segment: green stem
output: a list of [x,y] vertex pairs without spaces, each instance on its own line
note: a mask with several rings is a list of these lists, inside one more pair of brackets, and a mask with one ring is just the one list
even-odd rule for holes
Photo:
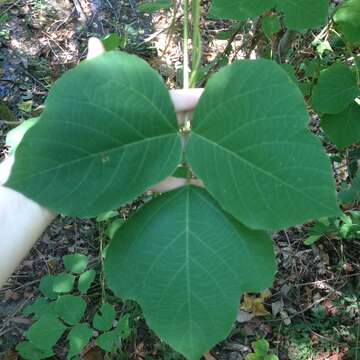
[[101,301],[103,305],[106,301],[105,279],[104,270],[104,236],[102,227],[100,224],[98,225],[99,231],[100,253],[99,252],[100,261],[100,275],[101,295]]
[[183,0],[183,15],[184,19],[183,40],[183,88],[188,90],[189,86],[189,59],[188,50],[189,28],[189,13],[188,9],[189,7],[188,0]]
[[190,77],[190,87],[195,87],[201,63],[201,44],[200,21],[200,0],[192,0],[192,29],[193,33],[192,40],[192,71]]

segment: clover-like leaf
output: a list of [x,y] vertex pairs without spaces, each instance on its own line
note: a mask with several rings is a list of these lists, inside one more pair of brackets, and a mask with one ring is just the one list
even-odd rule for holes
[[87,266],[88,262],[88,257],[83,254],[78,253],[74,254],[66,255],[63,258],[64,265],[65,269],[73,273],[78,274],[84,272]]
[[43,295],[52,300],[55,300],[58,296],[58,294],[57,293],[53,291],[53,287],[55,276],[53,275],[46,275],[41,278],[39,288],[40,291]]
[[193,129],[187,147],[187,159],[196,175],[204,182],[206,188],[224,208],[246,226],[258,229],[279,229],[302,223],[310,219],[334,215],[339,212],[336,200],[336,192],[330,163],[319,141],[307,129],[308,115],[302,94],[286,73],[276,63],[266,60],[244,60],[224,68],[210,79],[195,111],[193,121]]
[[181,143],[177,128],[176,114],[167,89],[159,75],[144,61],[133,55],[113,51],[83,62],[78,66],[61,77],[52,88],[46,102],[46,107],[40,119],[25,135],[15,154],[15,163],[10,177],[6,185],[20,192],[41,204],[60,213],[85,217],[91,217],[110,210],[130,201],[155,184],[174,172],[181,158]]
[[105,260],[105,272],[110,288],[120,297],[138,301],[144,312],[145,319],[153,330],[176,350],[182,353],[190,360],[198,360],[204,352],[228,335],[235,320],[241,293],[261,291],[271,285],[275,271],[274,253],[271,240],[264,232],[247,229],[223,211],[205,190],[192,187],[185,187],[178,190],[164,194],[145,205],[119,229],[109,246]]
[[91,338],[93,333],[88,324],[87,323],[83,323],[77,325],[72,328],[67,337],[67,340],[68,338],[70,344],[69,351],[67,355],[68,358],[72,358],[74,356],[79,354],[89,342]]
[[120,336],[114,329],[113,331],[109,331],[102,334],[96,339],[96,345],[100,347],[102,349],[107,352],[112,352],[119,341],[120,340]]
[[73,288],[75,278],[73,275],[65,273],[61,273],[53,277],[53,284],[52,288],[54,292],[59,293],[66,293],[70,292]]
[[77,323],[81,320],[84,315],[86,308],[86,302],[79,296],[69,295],[65,295],[59,297],[56,303],[56,307],[57,313],[61,319],[65,321],[68,325],[73,325]]
[[312,103],[314,110],[320,113],[332,114],[336,114],[346,109],[354,100],[359,93],[359,89],[357,83],[356,75],[346,64],[340,63],[336,63],[326,69],[321,71],[319,79],[313,90]]
[[354,102],[343,111],[337,114],[332,115],[326,114],[321,117],[321,125],[324,130],[334,144],[341,149],[356,143],[360,143],[360,104]]
[[45,349],[47,350],[37,348],[37,347],[30,342],[28,341],[24,341],[19,343],[16,347],[16,349],[24,360],[40,360],[48,358],[54,355],[53,351],[50,349]]
[[97,330],[104,331],[110,330],[113,326],[113,322],[115,319],[116,313],[113,307],[109,304],[105,303],[101,307],[99,312],[95,314],[93,321],[93,325]]
[[57,314],[56,307],[54,302],[48,302],[45,298],[39,297],[40,298],[36,299],[34,303],[29,305],[24,308],[23,313],[24,316],[28,316],[33,315],[35,319],[38,319],[45,314],[52,314],[56,315]]
[[89,270],[80,275],[78,282],[78,286],[79,290],[82,294],[86,293],[89,289],[94,280],[96,275],[96,271],[92,269]]
[[25,335],[30,342],[36,347],[40,349],[48,351],[55,345],[62,335],[66,329],[62,322],[58,320],[57,316],[50,314],[44,315],[36,322],[26,331]]

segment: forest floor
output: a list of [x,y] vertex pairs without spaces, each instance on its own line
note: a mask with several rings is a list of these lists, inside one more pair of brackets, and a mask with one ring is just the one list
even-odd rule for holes
[[[309,225],[292,228],[275,234],[273,238],[278,262],[278,270],[274,286],[262,294],[251,294],[242,299],[232,333],[228,338],[205,355],[206,360],[220,359],[241,360],[251,351],[251,342],[264,337],[270,344],[271,351],[284,360],[335,360],[360,358],[359,338],[360,334],[359,294],[360,282],[360,240],[344,240],[337,234],[323,238],[311,246],[303,245],[309,230]],[[175,21],[173,28],[174,34],[170,42],[165,35],[172,21],[171,13],[161,12],[154,15],[139,14],[136,9],[137,0],[62,0],[23,0],[11,1],[1,0],[0,8],[0,159],[6,156],[5,138],[8,131],[20,123],[41,113],[46,96],[52,83],[64,72],[86,57],[87,39],[91,36],[102,37],[109,33],[119,33],[126,39],[126,51],[135,53],[149,61],[151,65],[159,71],[170,88],[178,87],[177,74],[181,66],[181,26]],[[57,274],[63,270],[62,259],[64,255],[78,252],[88,255],[94,268],[99,267],[99,242],[103,233],[103,224],[96,221],[58,216],[0,293],[0,359],[20,359],[14,349],[31,323],[22,313],[25,306],[33,302],[39,293],[38,287],[41,277],[47,274]],[[124,359],[183,359],[172,351],[147,328],[144,320],[136,310],[133,320],[133,336],[123,344]],[[203,51],[205,61],[209,64],[226,46],[226,41],[216,39],[216,35],[228,25],[221,22],[206,21],[201,24],[205,43]],[[234,59],[252,51],[252,45],[245,36],[234,39]],[[87,360],[104,358],[101,351],[92,343],[84,351],[81,358]],[[91,304],[95,305],[100,296],[100,285],[97,281],[91,289]],[[125,218],[141,204],[141,200],[119,211],[119,216]],[[65,341],[56,350],[58,359],[65,358],[62,349],[66,346]],[[346,170],[339,168],[337,175],[341,172]]]

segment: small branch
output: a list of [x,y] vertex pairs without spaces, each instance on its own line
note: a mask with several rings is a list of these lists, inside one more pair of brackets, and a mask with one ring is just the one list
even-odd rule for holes
[[188,50],[189,28],[189,22],[188,15],[189,17],[188,6],[188,0],[183,0],[184,25],[183,34],[183,88],[188,90],[189,86],[189,58]]
[[192,24],[193,28],[192,29],[193,33],[192,42],[192,65],[191,63],[192,70],[190,78],[190,87],[195,87],[199,69],[201,64],[201,57],[202,51],[201,46],[200,19],[200,0],[192,0]]

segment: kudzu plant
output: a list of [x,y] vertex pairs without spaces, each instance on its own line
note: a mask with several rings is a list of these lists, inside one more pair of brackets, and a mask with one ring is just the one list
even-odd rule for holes
[[[121,298],[136,300],[140,305],[149,326],[165,341],[189,359],[195,360],[230,333],[242,293],[260,291],[271,286],[276,270],[275,257],[269,232],[317,219],[341,215],[330,161],[319,140],[307,128],[309,117],[303,91],[313,108],[320,114],[322,125],[337,146],[346,146],[359,141],[359,117],[359,72],[355,63],[339,62],[324,68],[321,60],[326,48],[322,38],[316,44],[320,60],[312,69],[306,64],[307,78],[299,83],[290,64],[278,64],[265,54],[262,59],[235,61],[210,77],[189,125],[178,126],[175,110],[162,78],[142,59],[124,52],[112,51],[82,63],[62,76],[52,87],[40,118],[33,122],[16,150],[13,171],[6,185],[20,192],[53,211],[73,216],[94,217],[130,202],[157,183],[177,172],[180,164],[187,172],[188,179],[196,177],[202,181],[205,188],[188,185],[158,196],[146,204],[118,229],[107,250],[105,269],[108,286]],[[347,44],[344,52],[352,54],[360,40],[359,1],[349,0],[336,9],[329,8],[329,0],[263,0],[213,0],[210,16],[223,19],[244,20],[260,16],[268,40],[277,32],[299,30],[326,25],[325,32],[332,30]],[[189,85],[194,86],[200,77],[199,1],[192,0],[193,25],[193,70]],[[188,2],[184,0],[184,87],[188,84],[187,71]],[[335,128],[345,121],[348,129],[338,133]],[[153,3],[151,8],[159,9],[158,4]]]

